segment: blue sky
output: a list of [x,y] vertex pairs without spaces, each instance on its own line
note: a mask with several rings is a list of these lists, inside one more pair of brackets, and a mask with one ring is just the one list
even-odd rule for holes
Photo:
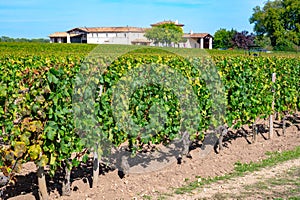
[[257,5],[262,6],[265,0],[145,0],[141,1],[133,0],[60,0],[0,0],[0,36],[35,38],[45,38],[53,32],[60,31],[66,31],[75,27],[81,27],[85,26],[89,27],[102,26],[126,26],[149,27],[150,24],[165,20],[177,20],[181,23],[185,24],[184,31],[203,32],[214,34],[217,29],[224,28],[229,29],[233,28],[239,31],[245,30],[252,31],[253,27],[249,22],[249,19],[252,14],[252,9]]

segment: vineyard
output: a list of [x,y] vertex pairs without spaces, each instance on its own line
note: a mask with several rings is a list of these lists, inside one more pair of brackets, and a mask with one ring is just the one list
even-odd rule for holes
[[[59,171],[65,171],[62,195],[70,195],[70,175],[73,168],[93,159],[93,187],[97,186],[99,164],[110,151],[125,147],[132,157],[137,156],[147,149],[160,145],[168,146],[179,141],[183,143],[174,155],[179,158],[183,155],[189,156],[189,148],[192,142],[202,143],[210,132],[217,136],[216,144],[222,149],[222,138],[231,130],[238,130],[245,136],[253,136],[254,142],[259,128],[258,120],[273,117],[281,121],[280,126],[295,125],[300,130],[300,116],[296,114],[300,109],[300,60],[298,54],[250,56],[244,52],[233,53],[212,51],[205,52],[193,50],[144,48],[113,45],[109,46],[48,44],[16,44],[0,43],[0,145],[0,165],[1,169],[0,180],[1,194],[5,199],[5,187],[14,182],[14,176],[22,170],[22,164],[33,161],[38,168],[37,173],[40,199],[48,199],[46,175],[54,176]],[[127,174],[126,161],[121,160],[119,170]],[[251,133],[242,128],[245,124],[252,128]],[[107,162],[108,167],[116,161]],[[273,126],[264,128],[270,130]]]

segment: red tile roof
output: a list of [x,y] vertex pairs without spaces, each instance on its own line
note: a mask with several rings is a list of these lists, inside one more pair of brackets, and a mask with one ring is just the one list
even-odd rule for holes
[[56,32],[51,34],[50,33],[49,37],[67,37],[67,32]]
[[123,33],[132,32],[138,32],[138,33],[142,32],[142,33],[146,31],[147,29],[148,28],[131,27],[78,27],[80,28],[75,28],[68,31],[66,32],[70,32],[78,30],[81,31],[91,33],[104,33],[108,32],[109,33],[114,33],[125,32]]
[[[65,32],[56,32],[49,35],[49,37],[53,38],[57,37],[64,38],[62,37],[67,37],[67,34],[69,33]],[[74,37],[79,35],[81,34],[70,34],[70,37]]]
[[182,37],[187,38],[198,38],[213,37],[208,33],[191,33],[193,34],[189,33],[188,34],[184,34],[184,36]]

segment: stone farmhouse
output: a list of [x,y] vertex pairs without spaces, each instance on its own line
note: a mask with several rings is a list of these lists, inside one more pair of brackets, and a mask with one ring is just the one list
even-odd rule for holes
[[[84,27],[74,28],[65,32],[56,32],[49,35],[50,43],[77,43],[100,44],[114,44],[135,45],[156,46],[144,36],[145,32],[150,28],[146,28],[132,27],[126,26],[124,27]],[[185,33],[183,37],[185,41],[178,44],[172,44],[173,47],[186,48],[212,49],[213,42],[213,38],[210,34],[206,33],[193,33],[191,30],[190,33]],[[180,24],[177,20],[175,21],[164,21],[156,23],[150,25],[153,27],[166,23],[173,23],[182,28],[183,29],[184,24]],[[159,46],[163,46],[160,43]]]

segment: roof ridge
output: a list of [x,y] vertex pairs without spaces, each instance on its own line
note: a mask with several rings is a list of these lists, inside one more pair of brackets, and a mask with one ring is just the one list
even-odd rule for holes
[[72,29],[74,29],[79,28],[77,29],[82,29],[97,28],[143,28],[145,27],[130,26],[96,26],[94,27],[77,27]]

